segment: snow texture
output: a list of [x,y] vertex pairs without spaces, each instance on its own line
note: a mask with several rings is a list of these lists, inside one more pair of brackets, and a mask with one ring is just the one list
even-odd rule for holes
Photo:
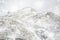
[[[48,0],[45,1],[43,0],[42,2],[41,0],[36,1],[36,0],[30,1],[30,0],[28,1],[28,0],[25,1],[23,0],[23,1],[20,1],[18,0],[17,2],[16,0],[13,0],[14,1],[6,0],[4,1],[4,0],[2,1],[2,0],[0,0],[1,2],[0,3],[1,6],[0,6],[0,13],[1,15],[0,15],[0,40],[60,40],[60,15],[59,14],[60,12],[59,11],[60,10],[60,5],[59,5],[60,3],[59,3],[60,1],[59,0],[55,1],[54,0],[53,1],[51,0],[51,1],[50,0],[48,1]],[[31,3],[29,3],[30,5],[27,4],[26,1],[28,2],[30,1]],[[7,5],[7,6],[3,7],[4,5]],[[50,4],[50,3],[53,3],[53,4]],[[43,10],[40,10],[40,8]],[[9,9],[8,7],[10,7]],[[15,2],[15,3],[12,3]],[[10,3],[10,2],[12,2]],[[15,3],[17,3],[15,4]],[[34,3],[32,4],[32,3]],[[17,4],[19,4],[17,5]],[[22,6],[24,6],[22,7]],[[19,8],[19,7],[21,7]],[[41,7],[39,8],[39,7]],[[34,2],[33,1],[34,1]],[[49,1],[50,1],[50,2]],[[6,3],[5,2],[6,2]],[[8,3],[9,2],[9,3]],[[5,4],[4,4],[5,3]],[[7,3],[8,3],[8,4]],[[48,4],[47,4],[48,3]],[[56,4],[55,4],[56,3]],[[19,5],[20,4],[20,5]],[[44,5],[43,4],[44,4]],[[55,5],[54,5],[55,4]],[[58,4],[58,5],[57,4]],[[18,5],[19,5],[19,6]],[[28,5],[28,6],[27,5]],[[40,6],[39,6],[40,5]],[[46,6],[45,5],[46,5]],[[18,6],[18,7],[17,6]],[[35,7],[34,7],[35,6]],[[52,7],[52,8],[51,8]],[[41,11],[41,12],[40,12]]]

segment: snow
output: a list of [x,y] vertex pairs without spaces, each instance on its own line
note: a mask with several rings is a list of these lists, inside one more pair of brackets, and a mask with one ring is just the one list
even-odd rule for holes
[[[0,0],[0,21],[3,21],[1,22],[0,22],[0,36],[1,34],[0,39],[2,35],[3,36],[7,39],[7,37],[12,39],[15,40],[17,38],[19,38],[25,40],[57,40],[58,39],[59,40],[60,34],[60,26],[59,28],[60,24],[60,14],[59,16],[60,10],[59,12],[60,8],[60,1],[58,0]],[[5,24],[3,23],[2,23],[4,20]]]

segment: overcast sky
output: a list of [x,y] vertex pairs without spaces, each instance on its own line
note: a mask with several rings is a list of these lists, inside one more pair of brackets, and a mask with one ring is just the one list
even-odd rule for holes
[[59,5],[60,3],[60,1],[58,0],[0,0],[0,12],[1,12],[14,11],[21,9],[25,7],[31,7],[39,11],[42,11],[47,10],[51,8],[53,8]]

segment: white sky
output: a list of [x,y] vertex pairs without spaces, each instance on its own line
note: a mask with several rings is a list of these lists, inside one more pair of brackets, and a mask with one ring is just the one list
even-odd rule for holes
[[31,7],[39,11],[44,11],[45,9],[45,11],[49,9],[59,5],[60,3],[60,1],[58,0],[0,0],[0,12],[3,11],[1,12],[11,11],[15,11],[21,9],[25,7]]

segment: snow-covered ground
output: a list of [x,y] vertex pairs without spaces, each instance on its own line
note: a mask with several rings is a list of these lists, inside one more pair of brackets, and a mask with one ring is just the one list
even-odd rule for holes
[[60,11],[60,0],[0,0],[0,40],[60,40],[60,14],[59,16],[60,12],[59,9]]

